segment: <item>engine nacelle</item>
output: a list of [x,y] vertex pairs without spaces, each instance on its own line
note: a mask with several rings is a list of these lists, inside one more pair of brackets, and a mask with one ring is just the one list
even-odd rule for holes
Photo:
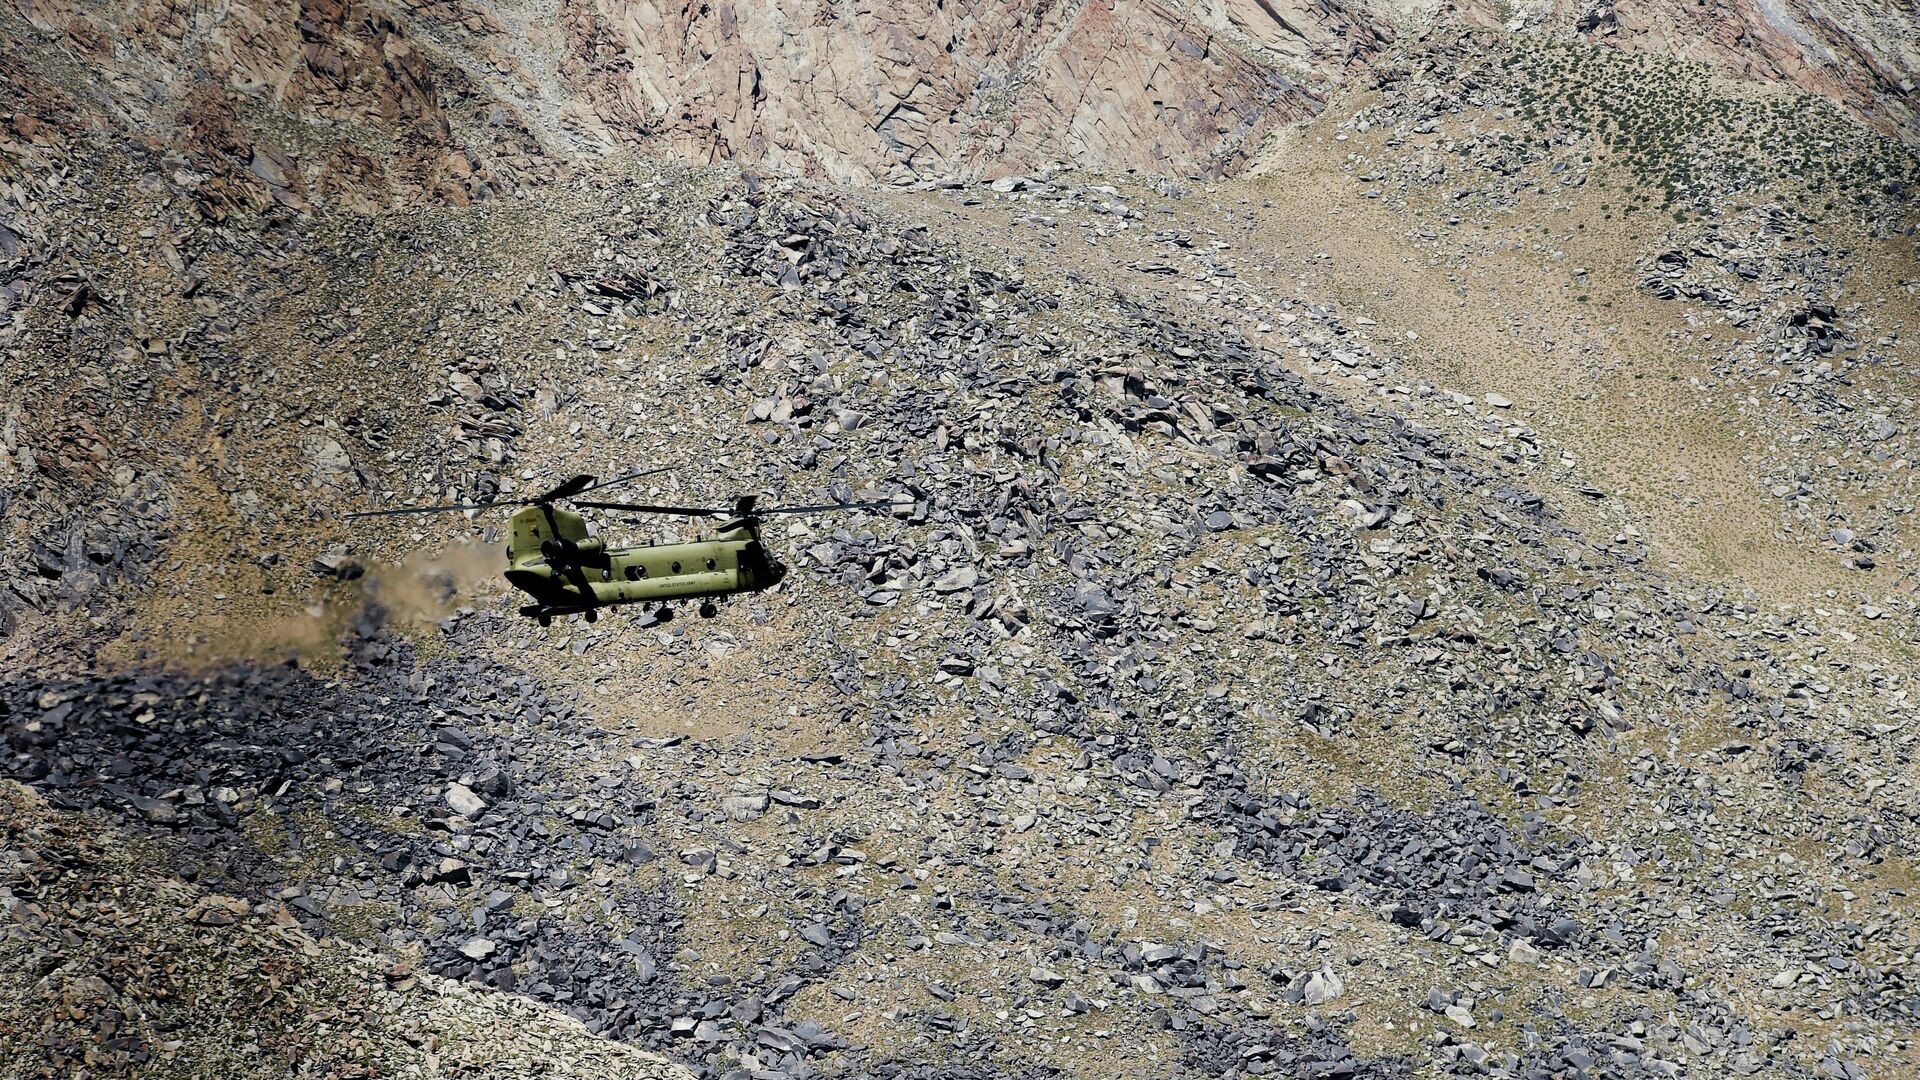
[[578,539],[554,538],[544,540],[540,545],[541,552],[550,562],[573,561],[582,556],[599,555],[605,551],[605,540],[600,537],[587,537]]

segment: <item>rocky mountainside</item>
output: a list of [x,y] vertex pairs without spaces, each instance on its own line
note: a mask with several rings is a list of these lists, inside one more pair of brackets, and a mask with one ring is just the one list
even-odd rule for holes
[[[476,991],[399,963],[383,966],[334,939],[318,941],[301,932],[286,905],[195,891],[122,836],[76,815],[57,813],[22,785],[0,781],[0,886],[6,890],[9,933],[0,940],[0,1015],[16,1039],[31,1033],[36,1047],[9,1064],[15,1075],[91,1075],[164,1072],[271,1076],[306,1071],[329,1075],[453,1074],[573,1075],[680,1080],[686,1071],[627,1045],[593,1037],[580,1025],[522,1000]],[[40,944],[60,940],[62,953],[51,956]]]
[[129,4],[71,0],[22,0],[5,15],[11,57],[5,64],[17,138],[30,147],[94,126],[191,156],[210,184],[249,174],[294,208],[318,197],[353,204],[423,196],[457,202],[516,189],[621,147],[701,162],[752,161],[832,179],[907,182],[958,175],[996,176],[1056,165],[1188,175],[1240,172],[1275,129],[1319,112],[1329,94],[1360,79],[1395,38],[1452,17],[1512,32],[1553,31],[1613,47],[1705,62],[1733,75],[1831,98],[1884,134],[1920,135],[1913,82],[1920,74],[1920,17],[1908,6],[1785,2],[1508,5],[1433,5],[1364,0],[1300,4],[1250,0],[1006,0],[961,6],[929,1],[851,8],[832,2],[675,4],[646,0],[422,0],[241,0],[209,6],[166,0]]
[[[1920,173],[1900,9],[1450,9],[1257,3],[728,7],[585,2],[468,5],[23,4],[0,12],[8,109],[0,118],[0,829],[0,1049],[28,1075],[417,1075],[1579,1077],[1907,1077],[1920,1065],[1915,581]],[[348,510],[491,500],[660,464],[650,501],[862,501],[888,509],[783,521],[771,533],[791,577],[704,620],[630,610],[538,628],[498,580],[498,516],[343,519]],[[692,536],[694,527],[610,514],[596,526],[618,540]]]
[[1551,26],[1600,43],[1661,56],[1701,61],[1741,78],[1788,85],[1839,102],[1876,130],[1909,138],[1920,135],[1920,106],[1916,105],[1915,84],[1920,75],[1920,16],[1911,5],[1851,2],[1815,3],[1804,0],[1766,0],[1685,4],[1668,2],[1629,3],[1595,0],[1515,7],[1519,22]]

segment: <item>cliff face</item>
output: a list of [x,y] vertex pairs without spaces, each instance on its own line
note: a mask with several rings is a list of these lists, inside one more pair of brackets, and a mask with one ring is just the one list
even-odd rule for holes
[[1888,135],[1920,135],[1913,80],[1920,71],[1920,13],[1909,6],[1803,0],[1731,0],[1709,4],[1664,0],[1557,0],[1551,6],[1405,3],[1398,0],[1190,0],[989,0],[955,6],[939,0],[849,5],[828,0],[695,4],[658,0],[564,0],[561,78],[599,139],[647,144],[698,160],[749,158],[843,179],[910,179],[961,173],[996,175],[1061,162],[1103,169],[1142,168],[1185,175],[1236,171],[1264,132],[1317,111],[1328,93],[1405,29],[1447,18],[1586,39],[1709,63],[1731,75],[1792,86],[1837,100]]
[[1896,6],[1780,0],[1695,5],[1656,0],[1561,3],[1512,15],[1475,3],[1460,9],[1374,0],[1197,0],[1184,6],[1155,0],[909,0],[888,4],[795,0],[751,4],[662,0],[236,0],[210,5],[180,1],[18,0],[5,24],[10,48],[0,67],[15,102],[11,137],[28,147],[62,141],[91,125],[182,150],[209,174],[209,207],[231,198],[269,198],[298,209],[317,194],[353,205],[419,197],[460,203],[555,175],[569,160],[623,146],[700,161],[744,159],[837,179],[892,181],[1029,171],[1055,163],[1189,175],[1234,173],[1272,128],[1307,116],[1403,28],[1452,17],[1518,30],[1530,27],[1710,62],[1736,75],[1791,84],[1838,100],[1888,134],[1919,132],[1912,83],[1920,62],[1920,14]]
[[743,157],[840,177],[906,179],[964,171],[990,174],[1028,169],[1059,161],[1201,173],[1231,170],[1267,129],[1318,110],[1318,93],[1256,60],[1201,21],[1151,0],[997,0],[961,6],[934,0],[851,6],[817,0],[790,0],[772,5],[692,5],[650,0],[579,0],[566,6],[568,49],[562,73],[585,95],[608,138],[657,143],[698,161]]
[[[370,205],[398,197],[464,203],[513,181],[552,172],[546,149],[512,107],[513,66],[475,62],[503,24],[480,9],[448,2],[393,9],[338,0],[260,0],[212,5],[166,0],[131,4],[26,0],[3,25],[15,60],[0,67],[12,104],[10,154],[24,164],[57,162],[89,133],[120,137],[173,156],[176,164],[202,174],[194,184],[206,215],[218,221],[236,204],[277,202],[301,210],[317,194],[350,205]],[[460,51],[420,41],[457,34]]]
[[[52,139],[86,126],[120,128],[135,137],[241,162],[285,203],[299,208],[316,188],[359,199],[417,193],[458,202],[552,172],[556,160],[624,145],[700,160],[744,158],[843,179],[914,179],[962,172],[995,174],[1062,162],[1199,175],[1233,170],[1268,129],[1319,110],[1316,63],[1365,52],[1382,34],[1334,6],[1324,15],[1263,27],[1261,42],[1285,46],[1304,64],[1286,74],[1229,39],[1234,20],[1207,22],[1150,0],[1000,0],[958,8],[938,0],[866,6],[799,0],[769,5],[679,4],[657,0],[470,3],[457,0],[372,4],[340,0],[244,0],[211,6],[168,0],[123,5],[76,0],[25,0],[7,30],[20,55],[7,69],[24,124]],[[307,147],[254,142],[236,131],[280,120],[305,121]],[[56,86],[84,83],[89,93],[68,100]]]

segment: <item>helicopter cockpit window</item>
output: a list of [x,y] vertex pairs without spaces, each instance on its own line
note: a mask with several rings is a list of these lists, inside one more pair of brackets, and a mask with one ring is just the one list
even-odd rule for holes
[[646,569],[644,565],[637,564],[627,566],[625,573],[626,579],[630,581],[637,581],[646,576]]

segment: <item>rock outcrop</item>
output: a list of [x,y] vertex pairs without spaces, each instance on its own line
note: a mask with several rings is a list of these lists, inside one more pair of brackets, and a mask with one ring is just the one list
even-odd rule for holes
[[583,0],[568,6],[569,53],[562,70],[586,95],[611,138],[663,142],[682,155],[706,161],[743,157],[840,177],[917,178],[959,171],[999,174],[1062,162],[1185,173],[1231,171],[1265,130],[1318,110],[1320,93],[1222,37],[1250,13],[1260,17],[1261,45],[1284,46],[1310,79],[1322,58],[1343,58],[1380,40],[1380,31],[1336,5],[1292,24],[1251,4],[1220,19],[1199,19],[1152,0],[1075,0],[1063,3],[999,0],[962,9],[927,0],[847,12],[832,4],[800,0],[766,8],[728,3],[693,8],[654,0]]

